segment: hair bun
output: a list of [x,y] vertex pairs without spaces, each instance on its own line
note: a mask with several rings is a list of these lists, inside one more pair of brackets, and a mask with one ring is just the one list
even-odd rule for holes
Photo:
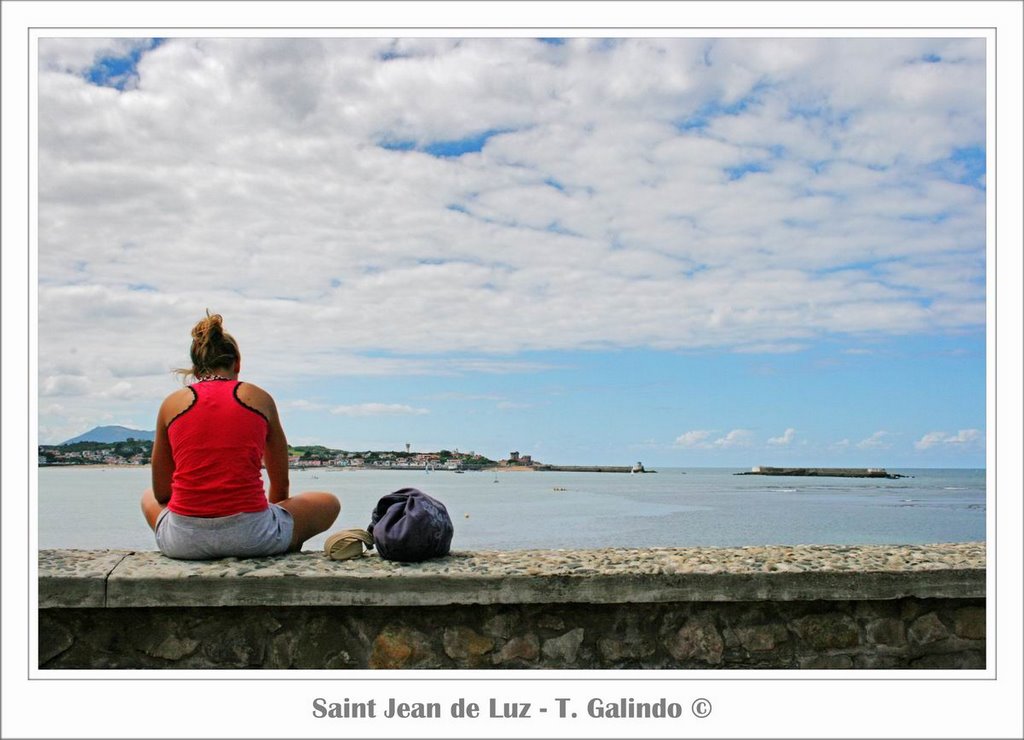
[[190,356],[193,367],[176,370],[179,374],[198,378],[218,371],[230,369],[239,359],[239,350],[234,338],[223,329],[223,317],[219,314],[211,314],[207,308],[206,317],[192,327],[192,343],[190,349]]
[[194,340],[205,341],[223,335],[223,317],[219,314],[210,315],[207,311],[207,317],[199,321],[192,330],[192,336]]

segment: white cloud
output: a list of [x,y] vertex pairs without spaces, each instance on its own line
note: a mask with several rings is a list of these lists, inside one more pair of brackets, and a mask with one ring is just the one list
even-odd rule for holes
[[[40,379],[43,394],[86,397],[115,377],[131,381],[133,394],[171,390],[167,371],[187,358],[188,329],[207,307],[220,312],[242,345],[243,362],[266,382],[343,376],[531,372],[554,366],[515,357],[518,352],[618,348],[794,352],[827,335],[904,335],[978,329],[985,321],[985,197],[959,153],[985,147],[984,39],[632,39],[614,43],[578,38],[556,47],[528,39],[348,39],[172,38],[150,51],[140,40],[40,39],[39,110],[39,367],[72,361],[78,369]],[[92,84],[84,74],[99,58],[140,52],[136,78],[124,92]],[[431,156],[430,144],[485,137],[481,150],[460,156]]]
[[856,446],[861,449],[887,449],[891,446],[887,439],[892,436],[889,432],[882,430],[873,433],[873,434],[857,443]]
[[[326,320],[348,320],[334,331],[351,347],[407,347],[432,324],[434,347],[508,350],[636,341],[680,346],[765,344],[792,351],[806,335],[874,327],[884,332],[980,321],[972,312],[937,317],[919,308],[917,290],[947,293],[980,311],[982,291],[961,280],[936,283],[963,251],[963,239],[945,246],[933,237],[963,233],[981,246],[985,198],[971,187],[923,178],[926,172],[872,169],[843,154],[842,145],[875,105],[945,131],[952,109],[975,125],[931,156],[983,141],[983,107],[972,107],[985,68],[976,61],[926,66],[949,76],[944,95],[895,96],[888,80],[924,49],[942,53],[947,42],[631,40],[604,51],[582,40],[556,52],[528,40],[389,40],[173,39],[142,56],[140,89],[120,94],[67,73],[46,73],[41,81],[41,177],[44,282],[72,280],[79,260],[90,262],[84,274],[116,294],[135,281],[175,295],[207,291],[214,275],[232,274],[243,295],[292,299],[275,308],[282,323],[309,309]],[[905,273],[897,288],[867,274],[815,276],[806,270],[875,256],[914,255],[917,243],[940,259],[935,273]],[[447,159],[377,148],[381,136],[424,144],[498,130],[480,153]],[[47,68],[78,71],[107,42],[43,40]],[[707,116],[710,133],[677,130],[672,123],[695,116],[724,93],[726,102],[752,95],[758,100],[739,112]],[[858,79],[864,89],[855,99],[832,101],[852,86],[845,67],[865,64],[879,74]],[[950,211],[963,227],[900,221],[923,207],[928,214]],[[901,125],[862,139],[907,142],[930,138]],[[764,160],[769,171],[729,182],[722,168]],[[202,258],[207,270],[167,269],[153,257],[156,251],[182,269]],[[526,331],[503,331],[512,311]],[[129,202],[134,208],[112,219],[111,206]],[[851,117],[842,127],[828,119],[844,111]],[[801,156],[828,163],[809,171]],[[645,312],[622,311],[640,299]],[[792,63],[774,62],[779,48]],[[384,50],[404,57],[380,61]],[[575,237],[547,230],[554,223]]]
[[782,436],[769,438],[767,441],[767,445],[780,446],[788,446],[793,440],[797,431],[792,428],[787,428]]
[[402,404],[366,403],[353,405],[343,405],[332,407],[330,413],[336,415],[355,417],[407,415],[425,415],[430,413],[428,409],[414,407]]
[[752,442],[753,434],[747,429],[733,429],[722,436],[712,439],[716,433],[712,430],[694,430],[686,432],[675,439],[675,447],[705,449],[725,449],[748,446]]
[[714,446],[721,448],[728,448],[744,446],[748,445],[751,440],[752,434],[749,430],[739,429],[735,429],[713,442]]
[[944,442],[947,436],[947,434],[943,432],[932,432],[925,435],[915,443],[915,447],[919,450],[924,450]]
[[977,429],[963,429],[954,434],[939,431],[927,433],[915,443],[915,448],[919,450],[926,450],[938,446],[948,446],[961,447],[980,443],[984,439],[981,431]]
[[680,447],[689,448],[706,446],[707,439],[712,435],[712,431],[704,430],[693,430],[684,433],[675,439],[675,445]]
[[86,377],[71,375],[51,375],[42,378],[39,389],[41,396],[46,397],[79,395],[89,392],[91,385]]

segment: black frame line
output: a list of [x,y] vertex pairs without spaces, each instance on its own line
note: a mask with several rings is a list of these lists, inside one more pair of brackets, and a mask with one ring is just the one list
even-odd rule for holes
[[[727,676],[719,677],[708,675],[712,671],[700,671],[703,675],[691,678],[674,676],[654,677],[637,677],[622,674],[632,673],[633,669],[621,670],[609,669],[617,675],[608,677],[546,677],[542,676],[491,677],[488,671],[464,669],[442,669],[451,672],[466,673],[466,677],[435,677],[428,674],[422,677],[365,676],[370,670],[359,670],[355,676],[292,677],[280,676],[239,676],[237,670],[223,669],[224,676],[173,677],[165,678],[145,676],[115,677],[102,676],[93,678],[68,678],[57,676],[49,678],[31,676],[31,629],[26,640],[27,659],[26,666],[26,677],[28,681],[135,681],[139,680],[154,681],[216,681],[231,680],[254,681],[410,681],[438,681],[447,682],[454,681],[483,680],[488,682],[529,681],[555,681],[568,682],[619,681],[626,680],[631,682],[662,681],[711,681],[718,683],[757,681],[828,681],[832,682],[863,681],[947,681],[972,683],[998,681],[998,649],[992,648],[993,673],[992,677],[927,677],[915,676],[912,671],[898,677],[880,676],[849,677],[845,676],[788,677],[784,676],[737,678]],[[851,26],[841,27],[819,26],[788,26],[671,26],[667,27],[637,26],[610,27],[600,26],[575,26],[570,29],[563,26],[513,26],[507,27],[485,26],[471,26],[463,27],[443,26],[415,27],[401,30],[446,31],[498,30],[511,32],[520,31],[544,31],[559,30],[586,31],[590,30],[609,31],[625,31],[648,30],[671,32],[676,31],[696,31],[707,30],[718,31],[757,30],[778,31],[787,29],[800,30],[830,30],[834,31],[861,30],[877,31],[886,30],[909,30],[918,31],[939,30],[978,31],[991,32],[991,51],[994,71],[992,88],[993,94],[992,151],[993,173],[993,189],[991,193],[986,186],[986,199],[993,197],[993,246],[992,250],[994,279],[992,300],[995,306],[992,323],[993,353],[992,361],[998,369],[998,343],[997,339],[998,319],[998,271],[997,267],[998,259],[997,239],[998,227],[998,199],[991,195],[998,192],[998,36],[998,26]],[[32,50],[32,36],[40,31],[77,30],[95,31],[110,30],[126,31],[159,29],[172,31],[181,30],[269,30],[370,31],[385,31],[388,27],[376,26],[231,26],[213,26],[207,27],[185,26],[29,26],[26,31],[28,61],[27,70],[27,112],[28,118],[26,156],[27,171],[26,176],[26,192],[31,193],[32,166],[33,162],[31,99],[32,88],[31,71],[34,58]],[[994,373],[992,382],[993,440],[986,439],[987,448],[992,450],[993,468],[991,482],[996,484],[995,473],[998,468],[998,420],[998,373]],[[31,279],[32,241],[30,235],[26,245],[29,268],[27,279],[28,377],[31,385],[32,331],[32,283]],[[992,484],[993,526],[993,536],[990,541],[986,532],[986,549],[991,543],[993,552],[998,541],[997,492],[998,486]],[[997,604],[998,588],[994,588],[992,594],[986,593],[986,612],[990,598],[993,612],[993,639],[998,643],[998,615]],[[28,627],[31,628],[31,581],[26,578],[26,600],[29,611]],[[910,2],[931,4],[942,3],[962,4],[961,0],[910,0]],[[990,563],[986,557],[986,570],[992,568],[992,582],[998,584],[996,559]],[[28,226],[27,236],[31,234],[31,196],[27,205],[26,222]],[[30,453],[28,471],[30,479],[33,471],[38,472],[38,465],[32,465]],[[27,542],[31,540],[32,523],[30,518],[27,522]],[[989,471],[986,467],[986,502],[989,498]],[[31,440],[31,416],[27,421],[27,439]],[[860,1],[884,4],[891,0],[860,0]],[[181,2],[200,4],[206,0],[177,0]],[[1021,0],[996,0],[1005,3],[1017,3]],[[541,5],[544,0],[526,0],[527,4],[534,1]],[[4,0],[8,2],[26,2],[29,0]],[[727,2],[743,2],[746,0],[723,0]],[[797,0],[801,2],[818,2],[818,0]],[[112,0],[116,2],[130,2],[133,0]],[[247,0],[226,0],[230,2],[243,2]],[[660,2],[675,2],[675,0],[656,0]],[[333,0],[314,0],[318,2],[330,2]],[[569,0],[573,2],[582,2],[590,0]],[[776,34],[772,38],[787,38]],[[986,261],[988,256],[988,247],[986,243]],[[681,672],[685,669],[680,669],[671,673]],[[30,551],[29,560],[34,555]],[[655,669],[645,669],[649,673]],[[986,63],[989,52],[987,48]],[[924,740],[913,738],[907,740]],[[460,2],[469,0],[456,0]]]

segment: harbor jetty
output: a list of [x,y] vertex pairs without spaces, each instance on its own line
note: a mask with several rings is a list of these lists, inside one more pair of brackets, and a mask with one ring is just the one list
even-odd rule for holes
[[611,473],[652,473],[658,471],[646,470],[646,469],[627,466],[576,466],[548,465],[535,465],[533,469],[539,471],[564,472],[588,472]]
[[644,465],[638,461],[634,466],[572,466],[543,464],[533,463],[533,469],[540,471],[567,472],[589,472],[612,473],[656,473],[657,471],[645,469]]
[[640,460],[631,466],[620,466],[590,465],[583,466],[546,464],[536,461],[529,455],[522,455],[517,450],[509,453],[509,458],[500,461],[494,470],[509,471],[578,472],[617,473],[654,473],[658,471],[647,470]]
[[895,479],[904,478],[909,476],[888,472],[884,469],[878,468],[791,468],[760,466],[755,466],[751,471],[736,473],[736,475],[796,476],[805,477],[834,477],[857,478],[876,478]]

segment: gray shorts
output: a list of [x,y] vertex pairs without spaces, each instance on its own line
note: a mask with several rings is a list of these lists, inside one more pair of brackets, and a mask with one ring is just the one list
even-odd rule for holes
[[201,560],[229,557],[256,557],[280,554],[287,550],[291,542],[294,526],[293,516],[286,510],[275,504],[260,512],[242,513],[223,517],[207,518],[184,516],[164,509],[158,517],[155,530],[156,541],[159,549],[166,556],[178,559]]

